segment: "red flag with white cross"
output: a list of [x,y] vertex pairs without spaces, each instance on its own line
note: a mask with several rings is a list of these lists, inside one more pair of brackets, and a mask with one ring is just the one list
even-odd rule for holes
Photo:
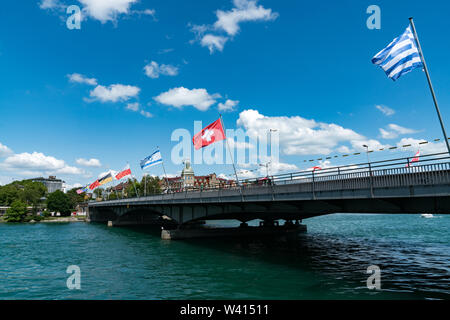
[[220,118],[214,122],[206,127],[200,132],[196,134],[193,138],[193,143],[196,150],[207,146],[213,143],[221,141],[226,139],[225,133]]

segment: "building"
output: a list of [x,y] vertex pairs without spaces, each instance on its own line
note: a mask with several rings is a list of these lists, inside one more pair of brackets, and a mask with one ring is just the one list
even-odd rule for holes
[[189,160],[185,160],[185,166],[181,172],[181,176],[164,179],[161,180],[161,185],[162,189],[167,189],[167,182],[169,185],[169,189],[172,191],[180,191],[198,189],[225,188],[235,186],[236,182],[233,180],[229,180],[217,177],[215,173],[203,176],[195,176],[193,169]]
[[48,193],[52,193],[58,190],[63,191],[63,185],[65,182],[60,179],[56,179],[56,176],[49,176],[49,178],[44,178],[42,177],[31,179],[33,182],[40,182],[44,184],[47,187]]

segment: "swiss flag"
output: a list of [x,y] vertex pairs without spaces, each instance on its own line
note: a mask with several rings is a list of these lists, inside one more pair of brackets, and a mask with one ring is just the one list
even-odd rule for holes
[[206,127],[200,132],[196,134],[193,138],[193,143],[196,150],[207,146],[213,143],[226,139],[226,138],[220,118],[214,122]]

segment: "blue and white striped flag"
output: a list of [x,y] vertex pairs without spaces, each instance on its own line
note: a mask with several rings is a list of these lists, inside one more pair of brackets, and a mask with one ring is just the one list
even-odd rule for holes
[[415,39],[410,25],[403,34],[394,40],[384,49],[375,56],[372,60],[373,63],[379,66],[384,70],[388,77],[395,81],[401,76],[417,68],[422,68],[424,67],[417,48]]
[[161,154],[159,150],[157,150],[151,155],[146,158],[140,162],[141,169],[145,169],[159,164],[162,163],[162,159]]

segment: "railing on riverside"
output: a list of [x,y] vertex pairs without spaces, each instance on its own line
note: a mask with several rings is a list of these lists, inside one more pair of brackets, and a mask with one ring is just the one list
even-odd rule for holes
[[372,189],[377,188],[450,183],[450,157],[446,152],[421,156],[419,161],[411,162],[412,158],[401,158],[365,163],[360,163],[335,167],[324,168],[319,170],[307,170],[291,173],[268,176],[259,178],[240,180],[238,184],[230,185],[218,185],[210,188],[196,187],[180,190],[170,190],[164,193],[171,194],[182,193],[186,194],[223,190],[245,190],[264,187],[272,189],[276,186],[294,184],[299,185],[297,192],[312,192],[340,190],[359,189]]

